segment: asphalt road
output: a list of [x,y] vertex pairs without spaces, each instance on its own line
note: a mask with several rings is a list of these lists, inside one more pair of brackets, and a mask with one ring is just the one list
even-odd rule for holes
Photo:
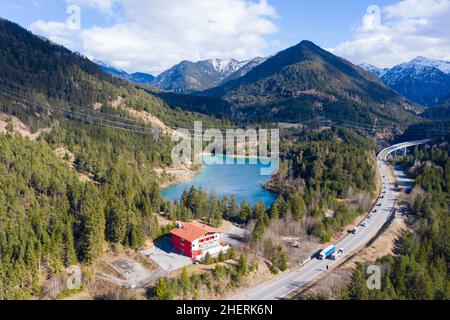
[[[400,192],[395,189],[396,177],[391,176],[391,172],[386,163],[387,156],[394,151],[426,143],[429,140],[407,142],[395,145],[381,151],[377,158],[377,165],[383,182],[382,193],[371,213],[363,219],[356,234],[349,233],[345,238],[335,244],[337,249],[344,249],[344,254],[336,260],[319,260],[315,258],[307,262],[302,266],[294,270],[284,273],[268,282],[263,283],[240,294],[232,297],[230,300],[275,300],[284,298],[292,292],[327,271],[327,265],[331,269],[342,261],[342,259],[359,249],[375,237],[385,224],[389,220]],[[367,223],[366,227],[361,226],[363,222]],[[367,217],[371,214],[371,218]]]

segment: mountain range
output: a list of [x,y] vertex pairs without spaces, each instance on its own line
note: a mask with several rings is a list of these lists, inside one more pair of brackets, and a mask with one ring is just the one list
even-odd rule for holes
[[309,41],[303,41],[297,45],[280,52],[254,68],[244,76],[224,83],[217,87],[205,91],[201,94],[209,96],[221,97],[233,105],[241,112],[250,117],[274,121],[298,121],[316,115],[326,114],[334,118],[344,118],[365,123],[375,123],[383,120],[392,121],[400,121],[411,116],[409,112],[413,107],[400,95],[385,85],[377,78],[346,60],[336,56],[328,52]]
[[[163,90],[178,93],[189,93],[203,91],[223,86],[228,82],[241,78],[258,66],[266,62],[268,58],[257,57],[251,60],[241,61],[234,59],[212,59],[195,62],[183,61],[155,77],[145,73],[136,73],[130,74],[123,70],[109,66],[101,61],[95,61],[104,71],[116,77],[121,78],[133,83],[150,85]],[[379,68],[373,65],[364,63],[358,66],[379,79],[386,85],[414,103],[425,106],[434,106],[442,104],[450,95],[450,62],[435,60],[423,57],[417,57],[411,61],[389,68]]]
[[440,105],[429,108],[428,108],[420,115],[423,117],[427,119],[434,120],[450,120],[450,98],[449,98]]
[[411,101],[426,106],[434,106],[443,103],[450,95],[450,62],[431,59],[423,57],[418,57],[409,62],[401,64],[389,69],[381,69],[369,64],[363,64],[359,66],[379,78],[387,85]]
[[373,65],[365,63],[361,64],[358,66],[369,72],[378,78],[380,78],[390,69],[388,68],[379,68]]
[[102,70],[111,75],[128,81],[133,83],[142,84],[148,84],[152,82],[155,78],[153,75],[147,73],[139,72],[134,73],[130,74],[125,71],[121,69],[116,68],[109,65],[100,60],[94,59],[94,62],[101,67]]
[[258,57],[253,59],[244,61],[240,61],[233,59],[212,59],[195,62],[187,61],[183,61],[169,69],[165,71],[155,78],[152,85],[161,89],[181,93],[205,90],[219,85],[231,79],[234,79],[244,75],[266,59]]
[[[150,93],[156,95],[173,108],[180,107],[186,110],[200,112],[216,116],[229,116],[234,113],[240,117],[266,121],[299,121],[323,114],[339,119],[350,118],[354,121],[365,123],[378,123],[379,121],[400,122],[414,117],[409,111],[418,109],[400,95],[401,91],[391,81],[381,82],[387,74],[391,74],[395,69],[381,69],[368,64],[357,66],[326,51],[309,41],[303,41],[297,45],[280,52],[269,58],[258,57],[247,61],[239,61],[235,59],[212,59],[195,62],[183,61],[162,73],[152,80],[136,81],[136,74],[130,75],[122,70],[110,67],[97,61],[104,71],[132,82],[150,84]],[[162,92],[152,91],[152,88],[162,89]],[[387,87],[386,82],[392,84]]]

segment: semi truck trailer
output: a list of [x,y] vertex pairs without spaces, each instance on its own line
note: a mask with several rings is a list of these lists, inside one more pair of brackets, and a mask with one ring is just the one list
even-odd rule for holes
[[322,250],[319,254],[319,258],[320,260],[324,260],[331,256],[336,250],[336,247],[333,245],[332,245]]

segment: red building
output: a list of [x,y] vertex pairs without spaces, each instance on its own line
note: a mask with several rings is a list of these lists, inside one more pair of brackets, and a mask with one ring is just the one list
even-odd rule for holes
[[208,251],[211,256],[216,256],[221,252],[225,253],[229,248],[228,246],[220,242],[220,234],[219,230],[197,222],[192,222],[190,223],[182,223],[175,229],[171,231],[173,247],[180,253],[197,260],[202,259]]

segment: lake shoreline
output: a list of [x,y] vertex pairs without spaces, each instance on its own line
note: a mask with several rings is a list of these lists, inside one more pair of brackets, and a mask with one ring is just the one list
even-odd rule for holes
[[[183,192],[191,187],[200,188],[208,192],[216,192],[220,198],[230,195],[235,196],[239,202],[246,200],[253,205],[261,200],[270,206],[276,199],[278,195],[264,188],[271,176],[261,175],[262,168],[266,167],[265,161],[259,157],[245,156],[225,156],[222,163],[221,155],[214,159],[204,159],[207,157],[215,157],[209,153],[203,153],[204,166],[196,165],[194,170],[189,166],[182,166],[178,165],[176,168],[166,169],[164,177],[167,178],[167,173],[173,173],[171,178],[167,179],[162,183],[160,181],[161,193],[164,199],[171,201],[179,200]],[[258,159],[253,164],[246,160],[246,164],[236,162],[237,158],[244,159]],[[236,165],[233,165],[233,159]]]
[[[175,166],[172,166],[164,169],[160,168],[155,169],[159,177],[167,181],[160,182],[160,189],[162,190],[170,187],[174,185],[182,183],[187,182],[194,179],[203,169],[203,165],[196,165],[200,168],[191,169],[189,165],[179,165]],[[249,156],[233,155],[222,155],[225,157],[237,159],[257,159],[270,160],[270,157]],[[214,157],[214,154],[204,152],[197,156],[208,157]],[[170,177],[164,178],[161,174],[163,170]],[[265,187],[265,183],[261,186],[269,191],[273,192],[273,191]],[[182,169],[186,172],[179,174]]]
[[187,165],[176,165],[178,166],[173,166],[166,168],[156,168],[155,171],[158,177],[164,181],[159,181],[160,189],[162,190],[181,183],[187,182],[194,179],[196,175],[198,175],[202,170],[202,166],[199,166],[199,168],[193,168]]

